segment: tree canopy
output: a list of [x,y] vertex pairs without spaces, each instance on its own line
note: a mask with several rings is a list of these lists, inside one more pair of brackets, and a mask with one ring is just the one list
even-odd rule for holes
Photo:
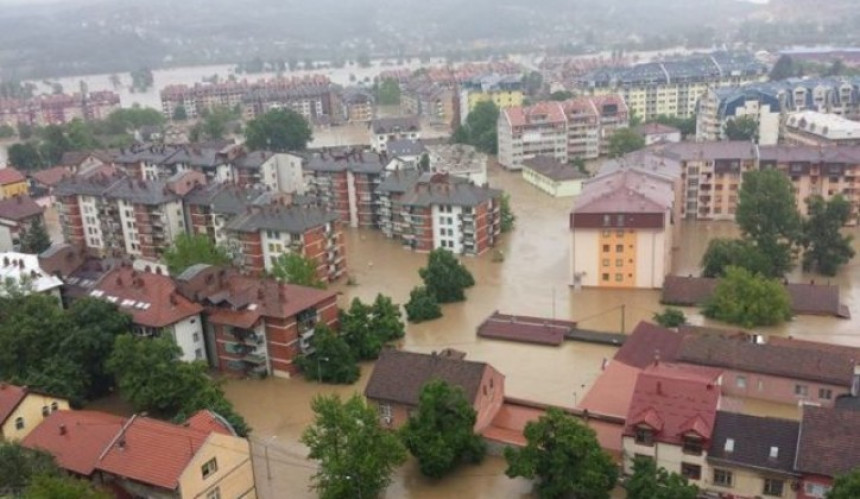
[[801,220],[796,204],[793,187],[788,177],[777,170],[759,170],[744,173],[736,213],[736,221],[743,236],[753,242],[758,249],[772,261],[770,277],[781,277],[793,267],[794,247],[801,235]]
[[724,126],[724,132],[727,139],[737,141],[748,141],[757,142],[759,137],[759,123],[753,116],[742,116],[727,120]]
[[340,334],[324,324],[318,324],[310,341],[310,351],[301,355],[296,359],[297,366],[304,372],[307,379],[328,383],[341,384],[351,384],[358,380],[360,373],[356,357],[347,341]]
[[177,121],[184,121],[188,119],[188,113],[184,105],[180,105],[175,108],[172,116],[172,120]]
[[711,278],[723,276],[728,267],[733,266],[746,269],[755,274],[773,275],[772,261],[756,247],[754,243],[748,240],[721,238],[715,238],[710,241],[702,259],[701,265],[703,269],[702,276]]
[[803,223],[803,233],[802,244],[804,249],[802,261],[802,266],[805,271],[815,270],[824,275],[833,276],[838,272],[839,267],[847,263],[855,254],[852,244],[852,236],[842,234],[841,230],[851,216],[851,203],[840,195],[826,201],[820,196],[813,196],[807,199],[808,209],[807,219]]
[[312,139],[312,130],[306,119],[295,111],[287,109],[274,109],[248,122],[245,130],[246,146],[253,150],[268,150],[277,152],[296,151],[302,151],[306,149],[308,144]]
[[400,86],[397,80],[392,78],[385,78],[378,85],[376,93],[377,102],[381,105],[389,105],[387,106],[399,105],[401,100],[401,91]]
[[676,328],[687,323],[686,316],[682,310],[670,307],[659,313],[655,313],[653,316],[654,321],[660,325],[667,328]]
[[378,294],[374,302],[369,305],[362,303],[360,299],[354,297],[348,310],[340,312],[340,318],[341,334],[348,344],[358,360],[372,360],[378,357],[384,345],[389,342],[403,337],[405,333],[405,327],[401,319],[401,313],[398,306],[388,297]]
[[500,219],[501,231],[504,233],[510,232],[514,228],[516,220],[516,216],[513,212],[510,206],[510,196],[505,192],[500,199]]
[[785,286],[781,283],[758,274],[754,274],[745,269],[736,267],[728,267],[724,277],[720,280],[705,307],[703,313],[707,317],[748,328],[776,325],[792,317],[791,301]]
[[32,171],[40,169],[46,165],[42,156],[36,143],[32,142],[26,142],[22,143],[17,143],[9,146],[7,154],[9,164],[23,171]]
[[60,476],[59,470],[55,463],[53,456],[46,452],[38,450],[32,450],[13,442],[0,442],[0,494],[5,494],[7,490],[15,497],[27,488],[33,480],[40,476]]
[[609,143],[609,155],[614,158],[619,157],[631,152],[641,149],[645,147],[645,139],[637,132],[632,128],[622,128],[614,132],[611,137]]
[[523,449],[507,447],[504,454],[508,464],[506,476],[537,479],[536,488],[541,499],[558,499],[571,496],[583,499],[607,499],[617,480],[618,471],[610,456],[601,448],[594,431],[578,420],[556,408],[551,408],[536,421],[527,423],[524,433],[527,443]]
[[113,495],[105,491],[96,488],[91,482],[65,475],[56,476],[50,475],[37,475],[23,493],[26,499],[112,499]]
[[401,431],[401,437],[406,447],[418,460],[421,472],[428,477],[440,478],[452,470],[461,462],[477,463],[482,460],[486,452],[486,445],[481,436],[474,433],[477,414],[460,387],[455,387],[442,380],[431,380],[422,388],[417,411],[411,416]]
[[846,474],[838,476],[834,480],[832,488],[826,495],[826,499],[855,499],[860,497],[860,467]]
[[684,118],[675,116],[660,115],[649,121],[676,128],[681,132],[682,137],[687,137],[696,133],[696,117],[692,116],[688,118]]
[[500,111],[494,102],[490,100],[486,100],[477,103],[467,116],[465,124],[458,127],[452,136],[452,142],[470,144],[480,151],[489,154],[497,154],[498,148],[497,123]]
[[430,252],[427,266],[419,270],[419,275],[423,280],[427,290],[433,295],[439,303],[447,303],[465,300],[465,289],[475,284],[473,276],[457,258],[449,250],[440,248]]
[[231,259],[224,248],[215,245],[206,234],[179,234],[174,240],[174,244],[165,251],[163,258],[171,274],[178,275],[191,266],[196,264],[227,265],[231,263]]
[[309,458],[319,462],[319,469],[312,479],[312,488],[316,489],[321,499],[359,498],[378,498],[391,482],[391,473],[406,460],[406,452],[397,435],[382,428],[376,410],[368,406],[362,397],[356,394],[344,403],[336,396],[318,396],[313,401],[314,423],[302,433],[301,442],[310,447]]
[[323,281],[319,279],[317,271],[318,265],[315,260],[296,252],[290,252],[279,255],[273,264],[270,275],[281,282],[302,286],[312,287],[320,289],[325,289],[326,285]]
[[51,246],[52,242],[43,222],[43,217],[38,217],[27,227],[23,227],[20,236],[21,251],[25,253],[40,254]]
[[410,298],[405,307],[407,318],[410,322],[417,323],[435,319],[442,316],[441,308],[433,293],[429,292],[425,286],[419,286],[412,289],[410,293]]
[[671,473],[663,468],[658,468],[654,460],[649,458],[636,458],[633,464],[633,474],[625,485],[628,499],[697,499],[699,491],[697,485],[689,484],[686,478],[676,473]]

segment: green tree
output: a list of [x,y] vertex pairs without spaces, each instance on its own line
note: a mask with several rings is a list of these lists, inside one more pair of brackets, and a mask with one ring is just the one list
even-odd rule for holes
[[497,125],[498,118],[500,113],[499,109],[494,102],[487,100],[477,103],[467,116],[465,127],[467,131],[468,143],[472,145],[482,152],[489,154],[497,154],[498,148]]
[[181,105],[176,107],[171,118],[175,121],[185,121],[189,118],[185,106]]
[[744,173],[736,214],[736,221],[744,237],[752,241],[759,250],[770,258],[772,271],[767,277],[781,277],[792,268],[794,255],[793,248],[801,236],[801,220],[797,209],[793,186],[787,176],[777,170],[761,170]]
[[479,463],[486,454],[486,445],[481,436],[474,433],[477,414],[460,387],[452,386],[444,380],[430,380],[421,390],[417,412],[412,415],[401,431],[401,437],[407,449],[418,459],[421,472],[430,478],[440,478],[451,471],[462,462]]
[[326,284],[318,278],[317,269],[317,262],[313,259],[295,252],[281,254],[275,261],[269,274],[280,282],[303,286],[321,289],[326,289]]
[[724,128],[724,134],[729,140],[740,141],[747,141],[758,142],[759,134],[759,125],[758,120],[751,116],[741,116],[726,121]]
[[581,499],[603,499],[608,497],[617,480],[617,468],[608,454],[601,448],[594,431],[578,420],[556,408],[551,408],[536,421],[527,423],[524,433],[527,443],[523,449],[508,447],[504,453],[509,466],[505,474],[511,478],[520,477],[537,480],[536,484],[539,497],[543,499],[552,499],[572,496]]
[[510,206],[510,195],[505,192],[500,199],[500,219],[501,231],[504,233],[510,232],[514,228],[516,217]]
[[711,278],[723,276],[729,265],[746,269],[753,273],[759,273],[763,275],[775,275],[771,259],[757,248],[754,243],[748,240],[721,238],[715,238],[710,241],[702,259],[701,265],[703,269],[702,276]]
[[423,286],[413,288],[410,294],[410,298],[405,307],[407,318],[410,322],[417,323],[435,319],[442,316],[442,312],[436,297]]
[[573,96],[572,92],[565,90],[561,90],[559,91],[555,91],[550,94],[550,100],[557,101],[565,101],[571,99]]
[[401,96],[401,91],[400,86],[397,80],[392,78],[385,78],[378,85],[376,95],[378,104],[391,106],[400,104]]
[[41,144],[39,147],[41,156],[47,164],[52,165],[59,163],[64,153],[73,150],[73,145],[66,133],[64,127],[57,125],[50,125],[40,130]]
[[537,71],[530,71],[523,79],[523,86],[526,94],[530,96],[535,96],[541,93],[543,89],[544,79],[541,73]]
[[143,92],[154,85],[154,77],[151,69],[144,67],[130,73],[133,89]]
[[697,499],[699,491],[697,485],[689,484],[686,478],[676,473],[671,473],[663,468],[658,468],[654,460],[647,458],[636,458],[633,464],[633,474],[625,485],[628,499]]
[[839,76],[843,75],[846,71],[846,67],[844,63],[841,59],[835,59],[824,73],[823,77],[824,76],[830,77],[835,76]]
[[90,400],[107,394],[114,385],[114,380],[107,368],[107,361],[113,349],[117,337],[131,330],[132,320],[130,315],[121,311],[113,302],[87,297],[75,301],[65,312],[72,325],[68,330],[62,349],[59,353],[65,355],[86,368],[89,385],[86,396]]
[[848,473],[838,476],[834,480],[832,489],[826,495],[826,499],[855,499],[860,497],[860,467]]
[[791,300],[785,287],[779,282],[737,267],[728,267],[725,276],[719,282],[703,311],[704,316],[714,319],[748,328],[776,325],[791,318]]
[[53,456],[46,452],[38,450],[32,450],[13,442],[0,442],[0,494],[12,493],[11,497],[17,497],[37,476],[59,476],[59,470],[54,461]]
[[687,323],[686,316],[682,310],[670,307],[665,309],[662,313],[655,313],[653,316],[653,320],[660,325],[667,328],[676,328]]
[[301,442],[310,447],[309,458],[319,462],[319,471],[312,477],[312,488],[317,489],[320,499],[360,498],[378,498],[390,483],[393,470],[406,460],[406,451],[396,435],[382,428],[376,410],[368,406],[360,395],[355,395],[344,403],[336,396],[319,396],[313,400],[312,406],[315,416],[313,424],[302,433]]
[[361,360],[377,359],[385,341],[371,327],[371,307],[361,302],[358,298],[353,298],[348,311],[340,311],[340,318],[341,334],[357,358]]
[[69,150],[88,150],[100,147],[100,143],[96,139],[92,128],[88,123],[76,118],[65,126],[65,133],[67,137],[69,145]]
[[474,277],[457,259],[450,250],[440,248],[431,251],[428,257],[428,263],[426,267],[419,269],[419,274],[428,290],[436,299],[440,303],[449,303],[465,300],[464,289],[475,285]]
[[769,78],[773,81],[781,80],[796,76],[797,69],[795,68],[793,59],[787,55],[783,55],[777,60],[770,73]]
[[51,246],[51,241],[41,217],[37,217],[27,228],[22,229],[22,233],[20,237],[21,251],[25,253],[40,254]]
[[280,152],[305,150],[312,139],[312,131],[307,121],[303,116],[292,110],[274,109],[250,121],[245,128],[246,146],[253,150],[268,150]]
[[304,372],[307,379],[312,379],[320,382],[340,384],[352,384],[359,378],[360,372],[355,355],[346,340],[339,334],[325,325],[316,325],[314,334],[310,341],[310,351],[298,357],[296,361],[298,366]]
[[802,244],[804,248],[802,266],[805,271],[816,270],[823,275],[834,276],[840,267],[852,259],[855,253],[851,243],[853,238],[849,235],[842,235],[841,230],[849,220],[851,215],[851,204],[839,194],[827,201],[818,195],[807,198],[808,210],[808,216],[803,225],[803,233]]
[[134,337],[130,333],[117,337],[114,348],[107,362],[107,368],[115,377],[122,398],[131,404],[137,412],[145,411],[162,418],[181,422],[200,410],[206,409],[214,411],[226,419],[240,436],[246,436],[250,430],[244,420],[227,400],[220,385],[212,380],[207,373],[208,366],[203,362],[185,362],[180,360],[181,350],[170,337],[144,338]]
[[378,293],[371,308],[371,329],[374,331],[386,342],[402,339],[405,335],[405,326],[402,320],[402,314],[398,305],[394,303],[390,297]]
[[225,249],[215,245],[205,234],[180,234],[175,239],[173,245],[165,251],[163,258],[171,274],[178,275],[190,266],[203,263],[213,265],[226,265],[230,264],[230,258]]
[[0,139],[6,139],[14,137],[16,133],[15,129],[11,126],[7,124],[2,124],[0,127]]
[[213,140],[221,140],[227,132],[227,124],[233,120],[238,119],[238,115],[231,109],[221,106],[217,106],[207,111],[203,117],[202,122],[198,123],[199,128],[198,133],[198,139]]
[[24,499],[109,499],[113,497],[112,495],[95,487],[92,483],[85,480],[81,480],[68,476],[38,475],[32,481],[23,494]]
[[418,165],[420,170],[426,172],[430,170],[430,161],[429,156],[427,153],[423,153],[419,161]]
[[120,134],[139,129],[145,126],[160,126],[164,124],[165,119],[161,111],[151,108],[145,108],[137,106],[130,108],[125,108],[116,110],[110,113],[104,123],[106,133],[116,134]]
[[631,152],[641,149],[645,147],[645,139],[641,136],[632,128],[622,128],[614,132],[611,137],[609,144],[609,155],[614,158],[619,157]]

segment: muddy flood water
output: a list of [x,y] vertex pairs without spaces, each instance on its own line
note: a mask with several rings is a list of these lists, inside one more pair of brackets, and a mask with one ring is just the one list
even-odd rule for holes
[[[583,328],[617,332],[631,330],[639,320],[647,320],[660,309],[658,291],[575,290],[569,287],[569,235],[567,223],[571,199],[553,199],[525,183],[517,174],[490,168],[490,183],[508,192],[518,220],[516,230],[505,237],[501,247],[505,255],[504,263],[493,263],[490,255],[462,259],[476,278],[477,285],[468,291],[467,302],[443,306],[444,317],[432,322],[408,326],[403,348],[424,353],[451,347],[467,352],[468,358],[491,363],[506,376],[506,395],[564,406],[574,406],[598,375],[603,359],[613,356],[614,347],[569,342],[558,348],[477,339],[476,326],[496,309],[506,313],[564,318],[579,321]],[[314,472],[314,463],[305,459],[307,450],[297,441],[302,431],[313,419],[308,404],[315,395],[336,393],[345,396],[362,392],[373,365],[363,365],[361,380],[352,386],[321,385],[301,379],[231,380],[226,386],[228,396],[254,429],[255,459],[261,497],[315,497],[308,488],[309,478]],[[379,292],[392,296],[396,302],[405,303],[411,288],[420,283],[417,271],[425,263],[426,255],[408,252],[378,232],[350,230],[347,235],[349,268],[358,285],[339,285],[342,306],[355,297],[371,301]],[[531,497],[531,482],[506,478],[504,459],[489,457],[479,466],[467,466],[439,482],[422,478],[413,461],[398,470],[386,498],[508,498]],[[857,321],[800,316],[788,324],[764,332],[860,346]],[[685,223],[675,259],[675,273],[698,273],[698,262],[709,238],[736,234],[731,223]],[[860,279],[856,261],[833,280],[842,287],[842,297],[856,319]],[[707,323],[695,309],[686,309],[687,316],[696,324]],[[816,278],[798,274],[792,280]]]

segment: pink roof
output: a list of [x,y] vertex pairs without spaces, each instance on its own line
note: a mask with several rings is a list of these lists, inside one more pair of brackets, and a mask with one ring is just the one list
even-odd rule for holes
[[65,166],[57,166],[55,167],[35,172],[31,175],[35,181],[46,186],[52,187],[64,179],[73,175],[71,169]]
[[628,414],[630,402],[640,369],[612,360],[600,375],[577,407],[595,414],[609,415],[624,418]]
[[5,185],[23,182],[26,180],[23,174],[14,168],[10,167],[0,169],[0,185]]
[[574,205],[573,213],[661,213],[671,208],[674,201],[674,187],[671,182],[661,180],[637,170],[615,170],[611,173],[586,182]]
[[119,267],[108,272],[94,287],[91,293],[98,292],[98,298],[115,297],[121,310],[132,315],[134,323],[149,327],[164,327],[200,313],[203,307],[189,300],[177,292],[174,281],[170,277],[150,272],[138,272],[129,267]]
[[566,119],[564,111],[560,103],[553,101],[547,101],[545,102],[540,102],[528,107],[514,107],[503,110],[507,120],[512,127],[525,126],[530,124],[561,123],[565,123]]
[[224,421],[215,414],[208,410],[203,409],[197,412],[186,421],[186,425],[191,428],[207,432],[208,433],[214,432],[226,435],[236,436],[232,428]]
[[27,395],[27,388],[9,384],[0,381],[0,424],[4,423],[14,410]]
[[101,454],[116,436],[123,426],[124,418],[106,413],[93,411],[57,411],[44,420],[21,442],[23,446],[33,449],[41,449],[53,455],[58,465],[64,469],[85,476],[91,475]]
[[712,376],[713,372],[690,369],[680,365],[670,366],[659,366],[643,371],[638,377],[628,413],[624,434],[632,435],[636,426],[645,424],[657,430],[655,437],[657,441],[674,444],[680,444],[685,433],[694,432],[706,440],[711,437],[720,396],[720,389]]

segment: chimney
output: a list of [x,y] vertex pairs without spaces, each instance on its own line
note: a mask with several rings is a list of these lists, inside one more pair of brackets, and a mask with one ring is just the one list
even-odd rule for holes
[[65,424],[60,424],[59,427],[59,434],[62,435],[66,435],[67,431]]

